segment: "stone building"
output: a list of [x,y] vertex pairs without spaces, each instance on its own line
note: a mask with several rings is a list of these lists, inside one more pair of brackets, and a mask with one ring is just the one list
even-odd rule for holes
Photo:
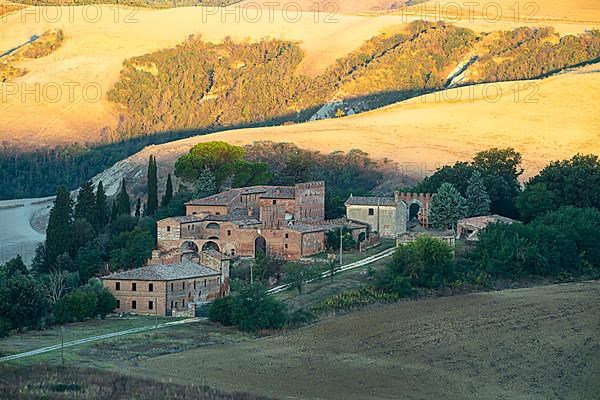
[[166,263],[172,263],[184,260],[196,260],[200,251],[213,250],[230,256],[253,257],[260,251],[274,257],[285,259],[295,259],[316,254],[325,250],[327,231],[345,226],[353,230],[357,238],[361,231],[366,232],[366,226],[342,220],[330,221],[324,219],[325,182],[308,182],[289,186],[257,186],[231,189],[205,198],[193,200],[186,204],[186,215],[164,219],[157,222],[157,245],[160,258]]
[[408,227],[412,224],[418,224],[426,228],[429,226],[429,211],[432,195],[428,193],[408,193],[395,191],[393,197],[374,197],[350,196],[345,203],[346,211],[346,218],[350,221],[367,224],[370,230],[378,233],[381,237],[394,238],[407,231]]
[[485,228],[488,224],[495,223],[502,223],[511,224],[517,221],[506,217],[494,214],[492,215],[480,216],[461,219],[457,222],[456,237],[458,239],[464,239],[468,241],[477,241],[479,231]]
[[118,305],[114,312],[133,313],[147,315],[171,315],[175,314],[193,316],[197,308],[217,298],[227,295],[229,291],[229,260],[214,252],[203,252],[199,263],[187,260],[172,264],[158,264],[155,258],[151,259],[148,266],[132,270],[112,274],[102,278],[103,284],[117,299]]

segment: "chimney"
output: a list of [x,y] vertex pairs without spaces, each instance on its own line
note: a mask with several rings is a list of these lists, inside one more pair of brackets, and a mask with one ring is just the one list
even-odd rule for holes
[[398,203],[400,200],[400,192],[398,191],[394,191],[394,202]]

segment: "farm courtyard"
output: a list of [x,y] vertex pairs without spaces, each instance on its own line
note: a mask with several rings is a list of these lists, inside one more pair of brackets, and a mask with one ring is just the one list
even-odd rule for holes
[[[69,349],[65,357],[69,366],[98,368],[131,375],[131,379],[143,378],[184,385],[205,385],[227,391],[247,392],[278,398],[329,399],[578,399],[596,399],[600,388],[600,281],[588,281],[427,299],[373,307],[340,316],[324,317],[319,323],[279,335],[258,339],[204,322]],[[60,354],[38,358],[24,359],[17,364],[60,363]],[[86,382],[77,382],[82,392],[86,392]],[[0,397],[6,388],[0,381]]]

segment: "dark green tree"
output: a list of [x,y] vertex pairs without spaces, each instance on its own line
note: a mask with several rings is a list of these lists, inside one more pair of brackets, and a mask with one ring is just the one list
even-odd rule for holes
[[467,217],[489,215],[490,213],[490,207],[491,201],[487,192],[482,174],[479,170],[475,170],[469,179],[466,192]]
[[116,200],[113,200],[111,210],[111,222],[115,221],[119,214],[118,213],[118,209]]
[[155,157],[151,154],[148,162],[147,179],[148,201],[147,199],[146,214],[153,217],[158,209],[158,186],[157,167]]
[[46,236],[46,255],[48,265],[53,265],[60,254],[67,253],[71,250],[71,240],[72,234],[71,230],[72,218],[72,202],[69,193],[65,187],[59,187],[57,194],[52,210],[50,212]]
[[192,196],[195,198],[202,198],[213,195],[217,192],[217,187],[216,182],[215,175],[211,169],[205,166],[200,172],[199,176],[196,181],[193,187],[192,192]]
[[449,228],[453,229],[456,227],[457,221],[465,216],[467,210],[466,201],[456,189],[454,186],[448,183],[444,183],[439,188],[434,197],[432,198],[430,208],[430,215],[429,219],[432,225],[437,228]]
[[545,183],[529,183],[517,198],[516,205],[519,212],[520,219],[524,222],[530,222],[535,218],[558,208],[558,201],[554,193],[548,190]]
[[105,226],[109,221],[109,213],[106,194],[105,194],[102,181],[100,181],[97,188],[96,192],[95,207],[95,217],[94,226],[98,231]]
[[87,181],[80,187],[76,203],[74,207],[74,219],[84,219],[93,224],[95,223],[96,215],[96,200],[94,192],[94,186],[91,181]]
[[141,215],[141,200],[138,196],[138,198],[136,202],[135,210],[134,215],[136,217],[140,217]]
[[123,178],[120,188],[119,192],[116,198],[116,203],[117,215],[131,215],[131,205],[129,195],[127,192],[125,179]]
[[173,197],[173,187],[172,180],[170,172],[168,175],[166,184],[165,189],[165,193],[162,198],[161,203],[161,207],[166,207],[171,201]]

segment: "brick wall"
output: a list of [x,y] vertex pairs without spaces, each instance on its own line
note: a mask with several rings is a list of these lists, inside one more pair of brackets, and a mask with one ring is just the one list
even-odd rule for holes
[[312,182],[296,184],[295,187],[295,220],[324,220],[325,212],[325,186],[324,182],[321,181],[317,182]]

